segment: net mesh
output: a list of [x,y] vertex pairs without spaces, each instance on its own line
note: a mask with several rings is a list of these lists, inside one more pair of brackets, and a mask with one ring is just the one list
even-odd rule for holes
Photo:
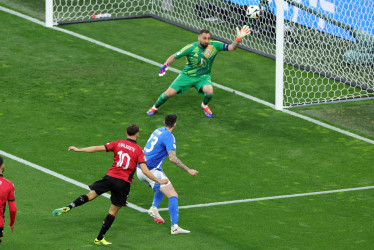
[[54,23],[58,24],[79,22],[82,21],[91,21],[96,19],[111,18],[121,18],[131,16],[136,16],[143,15],[151,13],[151,8],[150,1],[138,0],[53,0],[53,15]]
[[[339,9],[332,3],[326,7],[325,13],[336,17],[328,22],[328,16],[318,12],[299,14],[298,22],[285,21],[289,34],[284,41],[284,58],[286,63],[284,69],[284,107],[316,103],[324,103],[334,101],[373,97],[374,83],[373,65],[374,61],[374,53],[373,24],[369,20],[373,19],[374,1],[365,1],[369,6],[364,6],[364,1],[352,1],[352,5]],[[349,20],[355,18],[368,21],[362,23],[359,30],[337,22],[337,15]],[[307,12],[294,6],[287,7],[299,12]],[[329,25],[330,34],[321,30]],[[301,25],[300,23],[309,25]]]

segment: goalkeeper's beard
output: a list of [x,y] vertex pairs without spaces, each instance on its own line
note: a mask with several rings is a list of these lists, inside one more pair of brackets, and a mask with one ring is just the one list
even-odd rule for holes
[[206,48],[207,47],[209,43],[204,44],[200,43],[200,45],[202,48]]

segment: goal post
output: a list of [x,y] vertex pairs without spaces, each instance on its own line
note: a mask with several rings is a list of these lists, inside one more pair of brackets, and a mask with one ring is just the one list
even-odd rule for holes
[[[279,110],[299,106],[344,101],[374,99],[374,0],[224,0],[46,0],[46,26],[58,25],[72,23],[143,17],[152,17],[178,26],[194,32],[204,29],[210,30],[213,39],[228,43],[233,40],[235,27],[248,25],[254,32],[240,43],[240,48],[274,59],[276,68],[275,83],[275,108]],[[249,5],[258,5],[261,10],[260,18],[250,19],[246,13]]]
[[284,66],[283,68],[284,60],[284,8],[284,4],[283,0],[277,0],[277,6],[278,6],[276,14],[276,66],[275,89],[275,110],[282,110],[284,101],[283,96],[283,91],[284,85],[283,80]]
[[53,27],[54,23],[53,22],[53,4],[54,0],[45,0],[45,21],[46,27]]

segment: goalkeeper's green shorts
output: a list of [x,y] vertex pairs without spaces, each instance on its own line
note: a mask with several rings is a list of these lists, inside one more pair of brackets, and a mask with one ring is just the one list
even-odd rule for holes
[[208,84],[208,85],[212,85],[211,79],[211,75],[207,75],[199,77],[194,77],[188,76],[182,73],[171,83],[170,87],[177,91],[178,94],[182,94],[190,88],[192,87],[196,88],[196,89],[200,95],[204,95],[203,88],[204,86]]

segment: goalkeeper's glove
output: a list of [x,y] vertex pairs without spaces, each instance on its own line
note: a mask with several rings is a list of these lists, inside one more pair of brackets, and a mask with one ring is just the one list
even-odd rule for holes
[[159,72],[159,76],[163,76],[166,72],[167,69],[168,71],[168,68],[169,64],[167,63],[165,63],[161,68]]
[[245,36],[251,33],[253,31],[246,25],[245,24],[242,28],[242,29],[239,30],[238,26],[236,29],[237,30],[237,34],[236,41],[240,42],[244,36]]

